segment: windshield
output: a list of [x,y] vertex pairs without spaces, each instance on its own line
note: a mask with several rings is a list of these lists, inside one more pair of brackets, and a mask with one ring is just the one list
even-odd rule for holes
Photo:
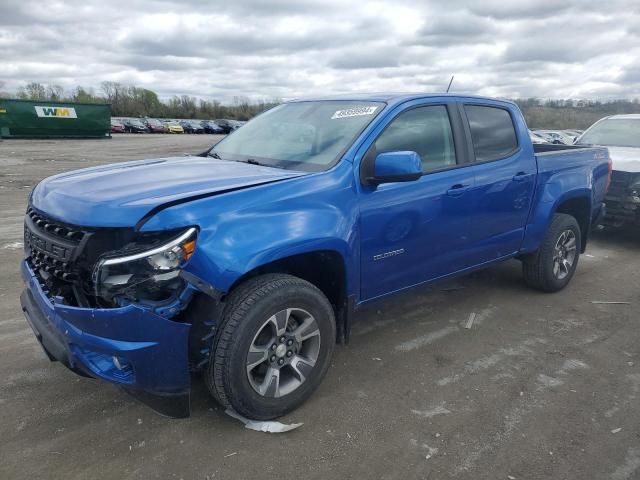
[[315,172],[325,170],[333,165],[359,134],[383,108],[383,104],[375,102],[333,101],[317,101],[313,102],[295,102],[278,106],[257,117],[224,139],[211,150],[210,154],[223,159],[257,163],[280,168]]
[[626,119],[621,118],[617,119],[606,119],[596,124],[584,133],[576,143],[584,145],[589,144],[616,147],[629,147],[640,148],[640,119]]
[[159,120],[155,119],[149,119],[147,120],[148,124],[155,126],[161,126],[162,124]]

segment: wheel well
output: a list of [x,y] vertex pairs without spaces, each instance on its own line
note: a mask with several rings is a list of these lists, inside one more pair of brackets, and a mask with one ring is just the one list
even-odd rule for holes
[[568,199],[560,204],[556,210],[556,213],[563,213],[573,216],[578,222],[581,232],[581,254],[585,251],[589,233],[591,209],[590,200],[586,197],[578,197],[576,198]]
[[[347,301],[346,292],[346,276],[344,262],[341,255],[334,251],[317,251],[283,258],[259,267],[246,273],[236,280],[227,293],[231,292],[242,283],[251,278],[268,273],[284,273],[296,276],[310,282],[322,291],[332,305],[335,313],[337,340],[341,342],[347,342],[350,328],[350,305]],[[189,306],[174,319],[178,321],[186,321],[192,323],[189,342],[189,355],[191,366],[196,370],[201,370],[207,364],[211,350],[211,338],[224,309],[225,297],[215,299],[203,293],[195,295]]]
[[245,281],[256,276],[271,273],[286,273],[303,279],[311,283],[322,291],[334,308],[337,321],[341,318],[346,298],[346,270],[342,256],[337,252],[329,250],[324,250],[301,254],[283,258],[256,268],[242,275],[232,286],[229,291]]

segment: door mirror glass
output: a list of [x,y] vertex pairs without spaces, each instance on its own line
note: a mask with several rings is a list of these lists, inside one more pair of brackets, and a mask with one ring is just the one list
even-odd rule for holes
[[374,173],[373,177],[367,179],[369,183],[377,185],[382,183],[403,182],[418,180],[422,175],[421,157],[415,151],[396,151],[394,152],[387,152],[378,154],[375,159],[374,169]]

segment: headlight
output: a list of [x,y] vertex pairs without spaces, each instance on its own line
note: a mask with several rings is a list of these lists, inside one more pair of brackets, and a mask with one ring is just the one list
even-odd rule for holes
[[196,228],[190,228],[166,244],[124,256],[113,256],[104,258],[99,261],[94,272],[94,282],[96,289],[96,296],[111,303],[116,303],[116,297],[120,297],[133,302],[146,301],[158,302],[172,298],[184,288],[184,283],[180,276],[180,269],[191,257],[195,249],[197,233]]

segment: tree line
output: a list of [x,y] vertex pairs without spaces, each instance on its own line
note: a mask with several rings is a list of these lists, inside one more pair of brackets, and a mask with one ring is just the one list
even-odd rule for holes
[[47,85],[36,82],[32,82],[18,89],[13,95],[0,89],[0,98],[88,103],[110,103],[113,117],[150,117],[155,118],[210,119],[223,118],[241,120],[247,120],[260,113],[280,103],[279,99],[252,100],[247,97],[235,96],[230,104],[224,104],[216,100],[204,100],[188,95],[174,96],[166,100],[161,100],[157,94],[151,90],[131,85],[126,85],[116,82],[106,81],[101,83],[99,91],[79,86],[69,91],[65,91],[61,86],[51,84]]
[[640,113],[640,103],[638,99],[628,100],[621,99],[604,101],[592,100],[548,100],[544,101],[534,98],[515,100],[524,114],[528,126],[532,129],[586,129],[598,120],[606,116],[618,114],[635,114]]
[[[3,91],[0,83],[0,98],[11,98],[89,103],[111,103],[112,116],[133,117],[183,118],[209,119],[222,118],[246,120],[280,103],[279,99],[252,100],[243,96],[236,96],[230,104],[224,104],[216,100],[205,100],[187,95],[174,96],[162,101],[154,91],[140,87],[113,82],[107,81],[101,83],[99,91],[79,86],[67,92],[60,85],[32,82],[18,89],[13,95]],[[610,100],[606,101],[565,99],[565,100],[543,100],[538,98],[514,99],[521,109],[530,128],[559,129],[566,129],[570,128],[585,129],[602,117],[615,114],[640,113],[640,103],[638,99],[630,100]]]

